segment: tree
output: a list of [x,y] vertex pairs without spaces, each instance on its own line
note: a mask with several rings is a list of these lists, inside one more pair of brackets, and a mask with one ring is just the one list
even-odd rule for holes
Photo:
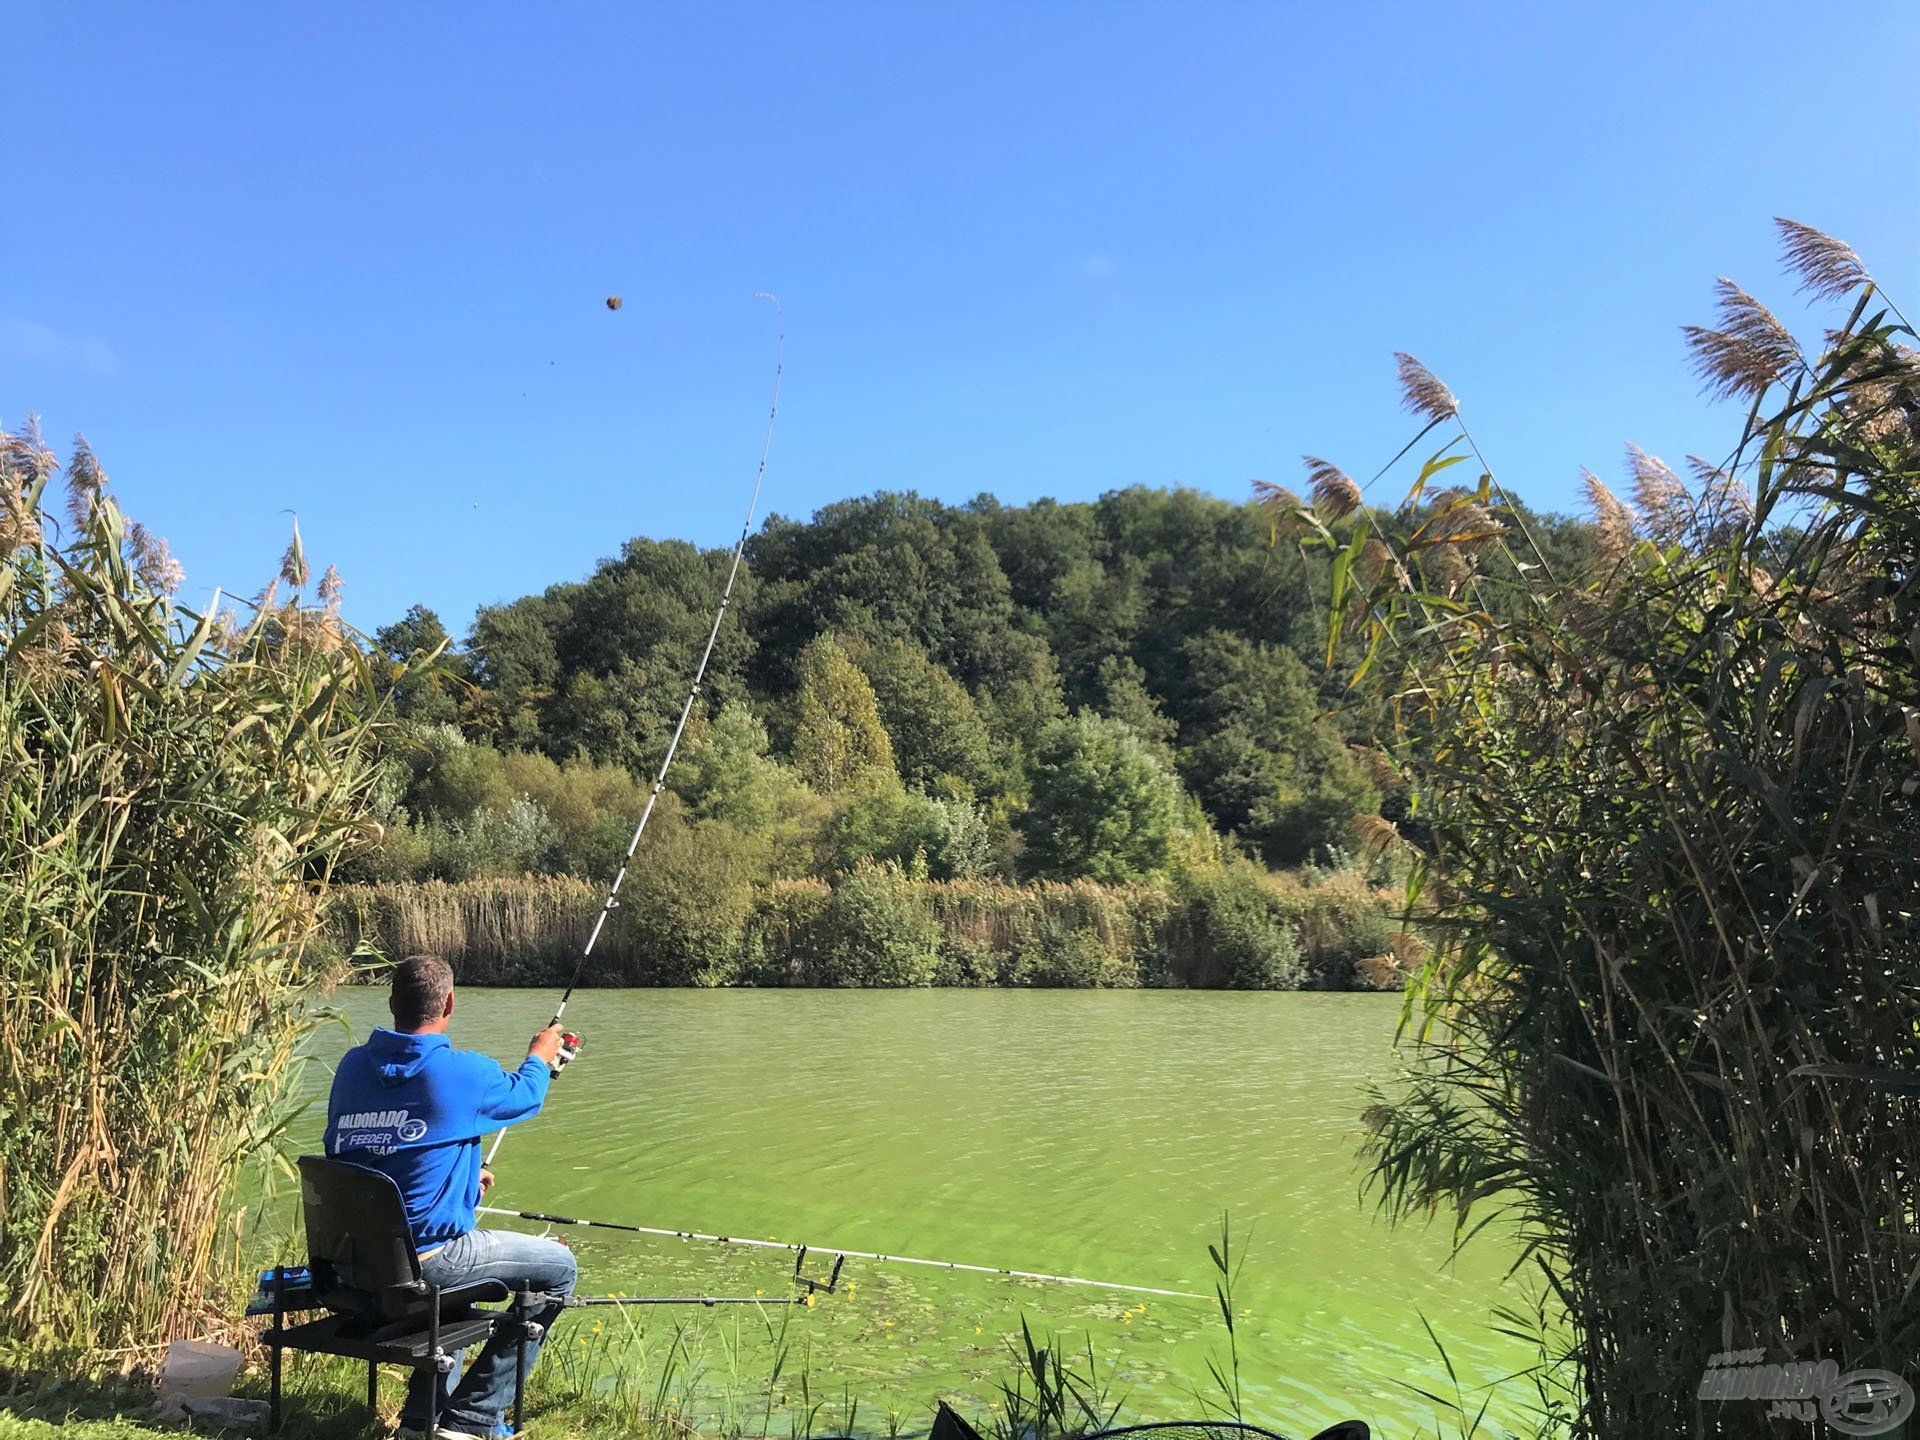
[[1182,772],[1217,823],[1255,845],[1270,864],[1298,863],[1318,847],[1342,839],[1353,816],[1378,804],[1378,796],[1339,735],[1321,715],[1318,696],[1305,668],[1290,650],[1257,644],[1240,636],[1215,631],[1196,637],[1184,647],[1188,665],[1188,710],[1199,739],[1183,755]]
[[793,749],[796,768],[813,789],[827,795],[850,789],[878,773],[893,774],[893,752],[887,732],[881,721],[871,685],[834,639],[823,636],[809,645],[800,660],[801,686],[797,703],[797,719]]
[[752,546],[751,562],[760,585],[753,623],[761,643],[754,674],[764,689],[776,689],[803,646],[823,630],[878,640],[912,641],[970,691],[992,731],[1002,742],[1029,734],[1059,711],[1058,669],[1039,626],[1024,624],[994,549],[988,516],[973,509],[955,509],[910,493],[881,493],[824,506],[807,525],[772,517]]
[[1157,758],[1170,765],[1174,758],[1173,743],[1178,733],[1178,724],[1164,713],[1158,701],[1147,687],[1145,674],[1137,663],[1123,654],[1108,655],[1100,664],[1097,673],[1102,713],[1127,725],[1154,750]]
[[732,834],[717,838],[733,847],[762,874],[797,877],[816,868],[815,852],[831,813],[830,802],[812,792],[793,769],[769,757],[767,729],[743,703],[729,703],[703,732],[691,737],[675,776],[675,789],[687,800],[691,813],[707,826],[720,826]]
[[941,803],[919,792],[904,789],[895,778],[887,777],[874,780],[849,798],[829,827],[828,843],[834,869],[848,872],[865,862],[886,862],[922,876],[929,875],[947,837],[947,814]]
[[552,587],[543,595],[523,597],[506,605],[482,607],[476,616],[467,647],[471,673],[477,687],[462,707],[462,720],[472,733],[503,746],[537,746],[542,740],[543,712],[562,680],[562,667],[554,638],[569,614],[562,587]]
[[1180,798],[1178,782],[1158,763],[1145,743],[1126,725],[1085,711],[1049,724],[1039,735],[1030,763],[1031,803],[1021,822],[1027,845],[1025,860],[1030,874],[1045,878],[1089,877],[1108,882],[1138,881],[1166,871],[1172,856]]
[[371,638],[371,652],[386,664],[394,711],[402,719],[431,723],[456,721],[460,710],[456,694],[466,686],[465,658],[451,652],[451,640],[435,611],[417,603],[398,621],[376,630]]
[[890,738],[898,773],[911,786],[929,787],[943,777],[954,777],[976,793],[996,789],[999,775],[994,759],[992,740],[969,693],[914,642],[897,638],[872,643],[857,637],[845,637],[842,647],[872,685],[880,717]]

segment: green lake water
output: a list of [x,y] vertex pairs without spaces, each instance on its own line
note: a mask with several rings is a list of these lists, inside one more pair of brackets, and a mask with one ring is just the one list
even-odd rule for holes
[[[1355,1151],[1365,1085],[1391,1078],[1397,999],[1374,995],[1152,991],[627,991],[582,991],[567,1014],[587,1043],[537,1118],[510,1132],[496,1162],[496,1204],[600,1219],[921,1256],[1211,1293],[1207,1248],[1227,1211],[1246,1260],[1237,1299],[1246,1417],[1298,1436],[1350,1415],[1395,1438],[1433,1427],[1434,1408],[1404,1387],[1448,1388],[1421,1315],[1442,1339],[1463,1381],[1479,1385],[1525,1363],[1525,1351],[1488,1331],[1512,1250],[1485,1235],[1450,1265],[1448,1227],[1392,1229],[1359,1200]],[[1191,1417],[1209,1354],[1225,1359],[1225,1336],[1216,1305],[849,1260],[842,1291],[791,1317],[814,1389],[862,1397],[862,1424],[893,1407],[918,1418],[937,1394],[988,1402],[1024,1316],[1035,1334],[1093,1348],[1130,1417]],[[587,1293],[783,1293],[792,1258],[776,1253],[570,1229]],[[543,992],[461,990],[453,1039],[514,1064],[553,1000]],[[702,1368],[754,1373],[752,1310],[651,1311],[641,1321],[654,1334],[684,1323]],[[385,1016],[382,990],[338,996],[347,1027],[322,1031],[305,1082],[323,1097],[333,1058]],[[317,1139],[324,1110],[305,1116],[301,1139]]]

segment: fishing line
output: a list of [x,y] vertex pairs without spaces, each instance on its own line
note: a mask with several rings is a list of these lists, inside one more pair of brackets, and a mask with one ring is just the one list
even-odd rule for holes
[[735,1245],[793,1253],[812,1252],[891,1263],[1115,1290],[1175,1298],[1210,1300],[1216,1297],[1191,1292],[991,1266],[846,1249],[836,1246],[764,1240],[575,1218],[534,1211],[520,1211],[482,1205],[479,1212],[549,1224],[612,1230],[688,1241]]
[[[755,299],[766,299],[775,305],[777,329],[776,362],[769,413],[749,504],[732,556],[725,587],[689,690],[642,813],[608,893],[547,1029],[559,1025],[610,914],[618,906],[618,897],[667,777],[692,711],[702,691],[705,675],[730,603],[762,491],[777,416],[784,365],[784,313],[777,296],[769,292],[756,292]],[[504,1126],[495,1136],[485,1160],[490,1165],[507,1133]]]

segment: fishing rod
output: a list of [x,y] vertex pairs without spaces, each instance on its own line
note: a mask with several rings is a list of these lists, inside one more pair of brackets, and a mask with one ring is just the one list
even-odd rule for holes
[[[691,685],[641,815],[613,881],[548,1027],[558,1027],[611,912],[617,908],[621,888],[667,779],[677,749],[703,686],[704,678],[730,603],[761,495],[777,416],[784,365],[784,312],[776,295],[758,291],[754,298],[768,300],[775,305],[777,329],[776,361],[771,403],[748,509],[732,556],[725,586]],[[555,1074],[578,1052],[579,1038],[570,1034],[564,1038]],[[505,1126],[495,1136],[485,1159],[490,1164],[504,1140]]]
[[796,1270],[809,1249],[835,1254],[842,1259],[851,1258],[1073,1285],[1175,1298],[1210,1300],[1214,1297],[1193,1292],[991,1266],[846,1249],[835,1246],[785,1242],[583,1219],[535,1211],[523,1211],[483,1205],[477,1208],[483,1213],[547,1224],[609,1230],[695,1242],[707,1242],[797,1253]]

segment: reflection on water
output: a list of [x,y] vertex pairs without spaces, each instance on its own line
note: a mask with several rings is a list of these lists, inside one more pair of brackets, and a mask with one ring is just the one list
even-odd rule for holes
[[[1248,1257],[1238,1302],[1248,1417],[1299,1434],[1352,1414],[1400,1435],[1433,1416],[1400,1382],[1445,1388],[1421,1315],[1439,1332],[1464,1380],[1491,1380],[1527,1358],[1486,1331],[1512,1251],[1485,1238],[1449,1268],[1447,1229],[1392,1231],[1361,1204],[1355,1150],[1364,1086],[1390,1077],[1397,1000],[1381,996],[1178,991],[582,991],[567,1013],[587,1048],[554,1089],[545,1114],[509,1135],[496,1163],[500,1204],[607,1220],[892,1252],[1211,1293],[1206,1249],[1226,1212]],[[1216,1305],[848,1261],[853,1290],[802,1313],[816,1382],[918,1409],[935,1393],[987,1396],[1023,1314],[1036,1333],[1057,1332],[1077,1350],[1089,1333],[1135,1415],[1191,1415],[1208,1352],[1225,1353]],[[779,1293],[790,1256],[573,1229],[587,1291]],[[461,991],[455,1041],[515,1061],[553,999],[542,991]],[[339,1000],[356,1038],[385,1017],[382,992],[349,991]],[[323,1030],[306,1083],[322,1092],[346,1032]]]

